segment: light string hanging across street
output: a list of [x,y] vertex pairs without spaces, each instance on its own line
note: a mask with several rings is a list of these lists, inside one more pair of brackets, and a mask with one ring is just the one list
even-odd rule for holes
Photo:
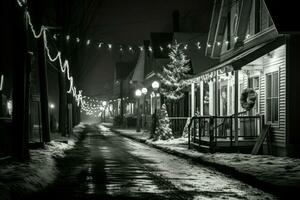
[[99,100],[99,99],[95,97],[91,97],[85,96],[81,98],[83,103],[81,108],[86,114],[91,116],[91,115],[95,117],[100,117],[102,114],[106,109],[111,101]]
[[[47,29],[45,26],[41,26],[41,28],[39,32],[36,31],[33,26],[29,12],[25,9],[25,16],[34,38],[38,39],[42,37],[43,37],[44,47],[45,48],[48,59],[52,62],[54,62],[58,61],[60,66],[61,72],[65,73],[67,74],[67,78],[69,81],[69,90],[66,92],[72,94],[76,101],[78,106],[82,105],[82,90],[77,91],[76,87],[74,86],[74,82],[73,78],[70,74],[69,69],[70,69],[68,60],[64,60],[64,63],[62,60],[60,51],[57,52],[56,56],[52,57],[51,58],[50,52],[49,45],[48,47],[47,33]],[[21,7],[25,6],[25,2],[21,0],[17,0],[18,5]]]
[[[72,41],[72,38],[75,43],[83,43],[87,46],[94,46],[99,49],[106,48],[109,50],[119,50],[122,54],[126,51],[132,53],[134,53],[137,49],[137,51],[141,51],[148,50],[149,52],[153,52],[153,46],[149,45],[149,46],[140,45],[120,44],[121,43],[114,44],[110,42],[99,41],[90,39],[84,39],[77,37],[72,37],[69,35],[52,34],[52,38],[57,41],[60,37],[61,40],[66,40],[68,43]],[[192,42],[193,39],[185,41],[180,43],[184,44],[184,50],[187,50],[193,46],[198,50],[202,49],[200,41]],[[157,46],[158,50],[162,52],[167,50],[171,48],[171,43],[163,45],[159,45]]]

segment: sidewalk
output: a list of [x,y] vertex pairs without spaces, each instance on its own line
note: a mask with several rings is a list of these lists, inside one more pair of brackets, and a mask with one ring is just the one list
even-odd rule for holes
[[83,130],[84,126],[80,124],[73,129],[73,133],[72,137],[68,138],[67,145],[65,142],[67,141],[60,142],[61,138],[59,137],[55,138],[50,142],[45,144],[45,147],[42,149],[30,149],[30,160],[23,163],[12,160],[0,163],[0,199],[2,200],[19,199],[23,196],[40,190],[48,185],[54,181],[58,174],[55,162],[55,158],[63,158],[65,155],[65,151],[70,149],[74,147],[76,141],[80,134]]
[[102,124],[113,131],[123,136],[146,144],[159,149],[165,152],[188,159],[192,161],[212,167],[219,171],[232,176],[242,181],[259,188],[282,197],[288,197],[285,195],[296,195],[300,189],[300,159],[296,159],[285,157],[277,157],[266,155],[256,155],[232,153],[204,153],[194,150],[188,149],[187,138],[182,138],[166,141],[153,141],[148,139],[150,135],[149,132],[142,131],[138,133],[132,129],[113,128],[111,124]]

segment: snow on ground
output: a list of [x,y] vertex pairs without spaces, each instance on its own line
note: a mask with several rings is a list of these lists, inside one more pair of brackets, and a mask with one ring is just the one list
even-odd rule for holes
[[[58,172],[56,168],[54,158],[61,158],[65,156],[65,151],[70,149],[74,147],[75,143],[74,142],[75,140],[71,138],[68,142],[68,144],[61,142],[53,141],[46,143],[44,149],[40,149],[30,150],[30,160],[26,162],[22,163],[13,161],[9,163],[3,164],[0,163],[0,200],[7,200],[11,199],[11,194],[21,196],[24,194],[38,191],[54,181],[56,177]],[[77,131],[83,130],[82,126],[73,128]]]
[[186,160],[162,152],[144,145],[132,141],[132,140],[127,139],[129,144],[130,153],[138,157],[148,161],[146,164],[149,168],[154,170],[156,175],[168,180],[176,187],[193,195],[195,200],[198,199],[253,199],[257,200],[262,199],[276,199],[275,197],[234,179],[228,177],[214,170],[198,165],[192,164]]
[[172,140],[164,141],[154,141],[147,139],[150,138],[143,135],[144,134],[137,133],[133,130],[125,129],[115,129],[124,135],[140,139],[145,140],[145,144],[146,143],[158,146],[171,151],[183,154],[189,157],[199,159],[203,161],[215,164],[226,166],[234,169],[241,173],[248,174],[254,176],[258,179],[276,186],[291,188],[300,188],[300,159],[296,159],[287,157],[278,157],[267,155],[253,155],[249,154],[227,153],[204,153],[193,150],[187,147],[187,138],[180,138]]

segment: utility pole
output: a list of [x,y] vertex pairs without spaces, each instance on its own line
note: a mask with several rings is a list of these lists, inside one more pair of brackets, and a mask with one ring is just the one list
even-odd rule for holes
[[[40,93],[41,111],[42,131],[42,136],[43,142],[50,142],[50,135],[49,116],[49,112],[48,91],[47,70],[46,57],[44,39],[43,34],[38,40],[38,60],[40,87]],[[38,16],[36,17],[38,26],[36,27],[40,28],[43,24],[42,18],[43,16],[42,6],[41,5],[40,7],[38,2],[36,2],[36,6],[35,9],[37,10],[37,14]]]
[[13,145],[13,155],[19,160],[25,160],[29,159],[28,138],[28,119],[29,95],[26,93],[29,91],[28,84],[28,63],[26,58],[27,46],[27,34],[26,30],[27,24],[26,19],[24,13],[24,7],[20,8],[16,1],[11,1],[10,5],[13,11],[11,16],[13,21],[12,24],[12,32],[14,36],[13,45],[13,55],[15,59],[13,59],[13,75],[14,73],[13,82],[13,106],[12,123]]

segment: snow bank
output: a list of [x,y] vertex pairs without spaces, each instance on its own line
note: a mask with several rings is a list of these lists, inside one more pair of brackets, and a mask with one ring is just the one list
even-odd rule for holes
[[0,166],[0,200],[8,200],[13,197],[9,195],[14,195],[14,198],[19,199],[18,197],[20,197],[25,194],[35,192],[43,188],[52,183],[55,179],[58,173],[55,164],[54,158],[61,158],[65,156],[65,151],[73,148],[74,144],[64,144],[66,143],[52,141],[46,144],[44,149],[30,150],[31,160],[24,163],[14,162],[6,165]]

